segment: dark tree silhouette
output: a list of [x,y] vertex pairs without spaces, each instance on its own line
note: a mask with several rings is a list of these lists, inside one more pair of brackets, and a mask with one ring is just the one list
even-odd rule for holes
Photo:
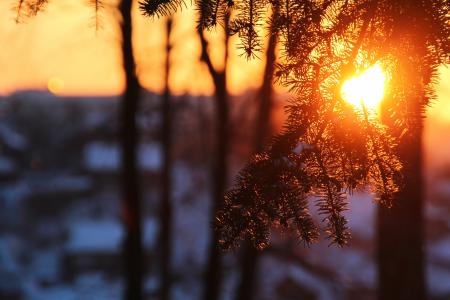
[[[395,195],[393,208],[389,208],[381,206],[378,209],[378,218],[377,249],[379,293],[378,298],[383,300],[396,299],[426,299],[425,273],[424,232],[423,205],[422,152],[422,127],[413,128],[408,135],[402,138],[398,149],[400,157],[404,162],[404,172],[405,176],[404,187]],[[403,276],[398,276],[400,269]]]
[[[229,109],[226,76],[226,71],[228,59],[228,33],[227,31],[228,25],[225,26],[225,40],[224,44],[225,48],[224,67],[222,70],[217,70],[213,65],[210,57],[208,53],[208,43],[204,35],[202,28],[198,28],[201,45],[201,59],[206,65],[213,81],[215,89],[215,124],[214,137],[215,143],[211,174],[212,174],[212,201],[211,214],[213,219],[223,200],[223,196],[226,185],[228,171],[227,164],[227,157],[229,149]],[[218,246],[218,236],[216,230],[211,231],[207,266],[206,267],[203,300],[214,299],[218,299],[220,294],[220,282],[222,267],[221,255]],[[228,20],[228,16],[224,18],[227,25]]]
[[171,276],[170,270],[172,249],[172,223],[171,191],[172,187],[171,180],[172,159],[171,155],[172,149],[172,114],[169,81],[171,44],[170,40],[172,25],[172,19],[168,18],[166,25],[166,49],[165,72],[165,87],[162,99],[161,107],[162,125],[161,136],[163,152],[163,156],[162,183],[161,187],[162,191],[161,204],[161,229],[160,233],[161,249],[161,299],[166,300],[170,299]]
[[126,81],[125,89],[121,103],[121,120],[122,166],[121,179],[123,192],[122,205],[125,229],[124,249],[125,275],[126,282],[125,291],[125,299],[141,299],[142,293],[143,255],[141,230],[141,199],[137,161],[138,129],[137,130],[136,118],[138,107],[138,102],[141,88],[135,70],[135,62],[133,53],[132,38],[132,18],[131,14],[132,0],[122,0],[119,5],[119,9],[122,20],[121,26],[122,44],[122,53],[123,65]]

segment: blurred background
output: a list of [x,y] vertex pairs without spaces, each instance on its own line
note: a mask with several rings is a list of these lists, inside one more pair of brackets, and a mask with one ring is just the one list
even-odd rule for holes
[[[1,1],[0,6],[0,265],[0,299],[121,299],[124,287],[121,262],[121,246],[124,234],[121,218],[119,115],[120,95],[124,88],[117,17],[113,0],[96,15],[84,1],[68,0],[52,3],[38,16],[16,22],[15,1]],[[167,19],[144,18],[134,6],[134,42],[138,76],[144,89],[137,118],[140,135],[138,152],[142,198],[143,247],[145,252],[144,299],[156,299],[160,285],[161,251],[158,240],[161,233],[161,174],[163,170],[162,125],[161,106],[164,90],[170,90],[172,136],[171,155],[172,253],[170,265],[172,286],[172,299],[199,299],[204,285],[202,276],[207,268],[210,242],[213,175],[211,167],[218,154],[215,146],[217,117],[214,76],[225,71],[228,115],[226,186],[230,187],[236,174],[253,152],[260,127],[261,106],[260,95],[269,86],[268,132],[277,133],[283,124],[283,107],[289,99],[289,92],[266,79],[275,61],[270,58],[270,51],[276,54],[276,48],[265,45],[260,57],[249,61],[239,55],[238,40],[234,37],[227,41],[220,27],[207,34],[208,52],[215,74],[205,65],[199,36],[195,26],[195,10],[187,7],[173,17],[172,31],[167,32]],[[274,229],[271,246],[259,254],[253,299],[375,299],[377,282],[375,259],[376,207],[369,193],[361,192],[351,196],[348,214],[352,237],[347,247],[330,246],[326,238],[308,248],[299,243],[294,235]],[[424,134],[424,172],[426,183],[426,221],[427,283],[430,299],[450,299],[450,69],[442,66],[440,80],[436,85],[438,99],[428,110]],[[242,280],[242,250],[224,253],[221,281],[221,299],[235,299]],[[164,74],[168,64],[170,71],[167,87]],[[165,47],[168,38],[171,45],[170,51]]]

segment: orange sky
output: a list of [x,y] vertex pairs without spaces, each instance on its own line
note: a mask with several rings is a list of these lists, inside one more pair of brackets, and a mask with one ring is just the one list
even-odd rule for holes
[[[123,84],[120,64],[119,39],[116,20],[117,15],[112,7],[116,0],[111,0],[101,13],[102,28],[96,33],[93,24],[93,9],[87,5],[88,0],[51,1],[46,10],[38,16],[16,25],[14,6],[17,0],[1,0],[0,5],[0,94],[8,94],[19,89],[47,89],[50,83],[51,88],[61,94],[70,95],[115,94],[122,92]],[[174,46],[172,60],[171,88],[176,93],[211,94],[212,84],[204,65],[198,63],[199,55],[199,43],[195,30],[194,9],[184,9],[175,17],[172,41]],[[139,76],[143,85],[150,90],[161,91],[164,54],[164,20],[145,18],[141,16],[135,6],[135,49]],[[261,80],[261,61],[257,59],[249,62],[244,58],[239,56],[235,46],[237,41],[234,37],[230,55],[229,89],[234,93],[239,93],[249,87],[257,87]],[[436,119],[450,124],[450,68],[442,68],[442,78],[437,88],[439,99],[429,111],[429,116]],[[223,38],[219,29],[210,35],[214,62],[220,66],[223,49],[217,41]]]
[[[116,20],[117,15],[112,4],[104,8],[101,14],[102,29],[96,33],[93,24],[94,13],[92,8],[86,4],[87,0],[50,1],[46,11],[17,25],[14,21],[16,14],[13,8],[16,0],[2,0],[0,4],[0,43],[1,47],[0,60],[0,94],[6,94],[21,88],[47,88],[48,81],[53,78],[60,82],[61,94],[117,94],[123,89],[120,64],[119,39]],[[199,64],[199,42],[195,30],[194,9],[183,9],[175,18],[172,39],[174,47],[172,59],[174,68],[171,77],[171,86],[175,93],[211,93],[212,84],[203,64]],[[146,88],[157,91],[161,89],[164,57],[164,20],[141,17],[135,6],[135,34],[134,38],[139,77]],[[261,65],[258,61],[248,62],[234,51],[230,56],[230,89],[236,94],[250,86],[259,86]],[[214,43],[222,38],[221,32],[213,32],[209,37],[214,45],[211,49],[215,63],[220,67],[223,50],[220,43]]]

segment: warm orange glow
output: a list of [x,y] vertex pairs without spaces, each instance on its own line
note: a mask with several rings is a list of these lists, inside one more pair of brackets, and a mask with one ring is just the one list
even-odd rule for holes
[[[96,32],[93,22],[96,10],[85,0],[50,1],[44,10],[36,16],[25,18],[18,25],[15,21],[16,11],[11,8],[17,4],[17,0],[0,0],[0,95],[6,95],[22,89],[48,89],[48,79],[56,75],[65,83],[58,95],[108,95],[122,93],[124,85],[120,48],[120,36],[116,6],[117,0],[106,0],[100,14],[100,30]],[[178,95],[187,93],[195,95],[214,93],[214,86],[205,64],[200,62],[200,43],[196,28],[197,15],[193,6],[175,13],[172,35],[172,42],[170,86],[173,93]],[[162,92],[164,85],[165,37],[165,18],[149,18],[142,15],[136,0],[133,12],[133,36],[138,76],[143,87],[154,92]],[[250,88],[257,88],[262,80],[263,61],[257,59],[247,62],[245,58],[239,55],[242,51],[236,46],[241,42],[236,35],[230,39],[228,71],[228,89],[233,94],[239,94]],[[223,67],[223,57],[224,53],[222,28],[219,26],[206,34],[213,64],[219,68]],[[264,31],[260,36],[268,36]],[[192,80],[193,74],[196,80]]]
[[361,108],[364,106],[366,109],[373,110],[377,109],[384,95],[386,76],[380,65],[376,64],[362,73],[344,82],[341,89],[341,94],[344,99],[355,106]]

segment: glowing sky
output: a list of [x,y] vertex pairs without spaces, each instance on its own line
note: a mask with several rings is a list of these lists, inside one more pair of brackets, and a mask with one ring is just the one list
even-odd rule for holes
[[[45,11],[36,17],[24,19],[19,25],[15,23],[16,13],[13,8],[17,0],[1,0],[0,5],[0,94],[8,94],[17,89],[30,88],[47,89],[48,83],[58,83],[57,91],[61,94],[115,94],[121,92],[123,85],[119,48],[119,39],[117,23],[117,13],[114,9],[113,0],[102,10],[101,17],[102,28],[96,33],[94,23],[94,9],[87,4],[88,0],[75,0],[51,1]],[[209,94],[212,90],[212,83],[203,64],[198,63],[200,54],[198,37],[195,31],[194,9],[184,9],[175,16],[172,38],[173,45],[171,86],[176,94],[187,92]],[[144,86],[150,90],[159,91],[162,87],[164,55],[164,40],[165,34],[164,19],[154,19],[142,17],[134,6],[135,23],[134,42],[139,76]],[[234,50],[230,55],[230,89],[236,94],[250,86],[257,87],[260,82],[261,61],[256,60],[249,63]],[[220,41],[222,35],[219,29],[209,35],[213,60],[217,66],[221,66],[224,50]],[[234,45],[230,50],[236,49]]]
[[[93,24],[94,10],[87,4],[89,0],[77,0],[51,1],[44,12],[35,17],[16,24],[14,6],[17,0],[1,0],[0,8],[0,95],[8,94],[20,89],[49,89],[57,94],[72,95],[117,94],[123,90],[123,81],[119,49],[119,40],[117,22],[117,14],[113,8],[114,0],[102,10],[101,17],[102,27],[97,33]],[[172,39],[173,44],[172,69],[170,80],[171,87],[174,93],[212,94],[212,83],[205,66],[199,63],[199,42],[195,30],[195,18],[193,9],[183,9],[175,18]],[[135,32],[134,37],[139,78],[145,87],[153,91],[161,91],[164,54],[164,19],[154,20],[142,17],[135,6],[134,12]],[[248,61],[240,56],[236,47],[237,39],[233,37],[230,49],[229,76],[229,87],[232,93],[239,93],[250,87],[257,87],[261,81],[261,60]],[[450,123],[450,68],[441,68],[442,75],[437,90],[439,99],[429,111],[429,116]],[[219,40],[223,37],[219,29],[212,32],[209,36],[214,63],[220,67],[224,50]]]

